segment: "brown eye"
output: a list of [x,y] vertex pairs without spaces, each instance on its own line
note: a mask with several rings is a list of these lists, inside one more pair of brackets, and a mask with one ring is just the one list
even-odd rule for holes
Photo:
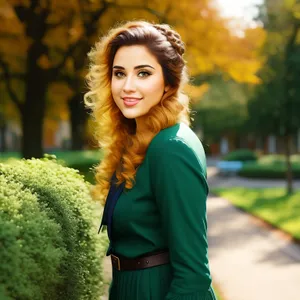
[[147,71],[143,71],[139,72],[138,76],[141,77],[147,77],[151,75],[151,73]]
[[117,71],[115,73],[114,71],[114,76],[118,78],[121,78],[125,76],[125,74],[123,72]]

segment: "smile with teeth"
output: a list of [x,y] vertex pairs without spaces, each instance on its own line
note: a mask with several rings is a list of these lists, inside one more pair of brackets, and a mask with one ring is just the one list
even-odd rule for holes
[[123,100],[128,101],[137,101],[143,99],[141,98],[136,98],[124,97]]

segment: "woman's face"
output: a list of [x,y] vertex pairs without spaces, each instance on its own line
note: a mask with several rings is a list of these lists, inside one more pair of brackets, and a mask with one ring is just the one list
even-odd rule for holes
[[144,45],[133,45],[131,46],[123,46],[118,49],[114,58],[112,72],[111,90],[114,101],[126,118],[131,119],[135,119],[147,114],[152,107],[159,103],[164,93],[164,91],[168,89],[165,85],[162,68],[155,56],[152,55]]

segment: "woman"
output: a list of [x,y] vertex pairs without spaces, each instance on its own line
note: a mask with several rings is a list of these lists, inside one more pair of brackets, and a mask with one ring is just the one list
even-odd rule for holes
[[108,193],[101,226],[106,224],[110,243],[107,255],[111,255],[113,278],[110,287],[109,300],[160,300],[164,299],[181,300],[207,300],[216,299],[212,287],[208,259],[206,204],[208,189],[206,178],[206,159],[201,142],[189,127],[189,111],[187,98],[181,91],[188,78],[183,57],[184,45],[179,35],[167,25],[159,25],[141,21],[129,22],[112,30],[98,42],[89,54],[91,62],[87,79],[89,91],[85,96],[86,104],[93,109],[96,126],[96,138],[105,152],[105,156],[97,169],[94,196],[101,198]]

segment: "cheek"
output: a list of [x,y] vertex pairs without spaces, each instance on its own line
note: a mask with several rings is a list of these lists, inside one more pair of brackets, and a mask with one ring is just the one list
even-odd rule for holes
[[154,79],[152,80],[150,82],[150,80],[145,84],[141,88],[145,94],[154,96],[159,97],[161,97],[163,93],[164,87],[164,83],[159,79]]
[[120,88],[118,82],[114,81],[112,81],[111,84],[111,95],[113,100],[118,107],[120,106],[119,100],[120,98]]
[[114,80],[112,80],[111,85],[111,91],[113,95],[117,93],[118,89],[118,86],[116,81]]

